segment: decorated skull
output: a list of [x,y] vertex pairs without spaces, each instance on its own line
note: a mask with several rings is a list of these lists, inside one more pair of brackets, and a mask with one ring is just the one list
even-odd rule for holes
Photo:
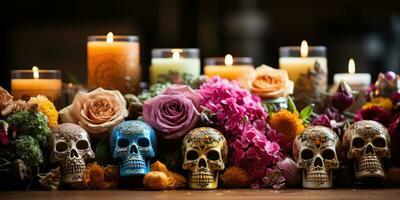
[[183,166],[183,170],[190,170],[191,172],[189,176],[189,187],[193,189],[215,189],[218,185],[218,181],[219,171],[224,170],[227,159],[228,150],[227,143],[223,135],[218,130],[208,127],[202,127],[191,130],[185,137],[183,141],[182,151],[184,159]]
[[343,146],[349,160],[355,160],[355,179],[374,178],[384,178],[385,176],[382,160],[390,158],[390,152],[389,147],[390,141],[390,137],[385,127],[381,124],[375,121],[367,120],[364,120],[353,123],[344,133]]
[[331,188],[332,186],[332,169],[335,169],[339,167],[339,163],[337,155],[338,141],[338,137],[333,130],[322,126],[310,126],[302,131],[295,139],[293,146],[293,151],[294,157],[297,161],[297,167],[303,169],[302,182],[303,187],[312,189]]
[[60,162],[62,171],[62,182],[73,185],[75,184],[79,184],[83,182],[83,176],[86,165],[85,166],[85,161],[90,158],[94,159],[95,155],[91,148],[89,135],[84,129],[79,126],[75,124],[69,123],[63,123],[56,128],[52,130],[51,140],[50,142],[52,150],[51,159],[52,162]]
[[154,130],[146,123],[142,121],[133,120],[123,122],[115,127],[110,138],[110,143],[111,147],[112,155],[114,159],[119,161],[120,165],[120,174],[122,177],[140,175],[144,175],[150,171],[150,159],[155,157],[155,152],[156,138]]

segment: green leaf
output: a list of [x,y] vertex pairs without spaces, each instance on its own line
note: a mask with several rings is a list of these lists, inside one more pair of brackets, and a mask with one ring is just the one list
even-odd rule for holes
[[315,105],[311,104],[307,106],[303,109],[301,111],[299,115],[300,119],[303,121],[307,121],[308,118],[312,115],[314,106]]
[[266,103],[264,103],[262,104],[264,108],[266,111],[267,113],[268,111],[268,117],[271,118],[274,112],[274,108],[272,104]]
[[287,101],[288,107],[288,111],[293,112],[291,113],[298,112],[296,106],[294,102],[290,96],[288,96],[288,103]]

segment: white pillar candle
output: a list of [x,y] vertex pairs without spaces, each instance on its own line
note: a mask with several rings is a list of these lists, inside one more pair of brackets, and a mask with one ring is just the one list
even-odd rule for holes
[[371,75],[368,73],[355,73],[355,63],[353,59],[351,58],[349,61],[348,67],[349,73],[338,73],[334,75],[334,85],[336,85],[340,84],[341,81],[344,81],[349,84],[352,88],[353,89],[362,89],[368,87],[371,83]]

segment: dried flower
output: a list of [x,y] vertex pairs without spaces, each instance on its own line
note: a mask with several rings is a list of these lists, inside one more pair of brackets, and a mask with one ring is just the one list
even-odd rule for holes
[[245,170],[241,168],[236,166],[232,166],[232,167],[227,168],[225,172],[221,175],[220,179],[224,185],[225,186],[229,188],[236,188],[247,187],[250,183],[250,179],[249,175]]
[[273,98],[284,97],[292,93],[293,89],[293,82],[289,80],[286,70],[275,69],[271,67],[264,65],[259,66],[261,67],[256,68],[255,73],[255,79],[250,82],[250,88],[252,92],[264,98]]
[[362,106],[362,109],[366,109],[375,106],[380,107],[390,112],[391,111],[393,106],[390,98],[378,97],[374,97],[369,101],[371,102],[368,102]]
[[10,95],[7,90],[6,90],[0,86],[0,111],[2,116],[7,116],[12,108],[8,107],[12,104],[13,100],[13,96]]
[[284,134],[286,139],[289,141],[293,141],[295,139],[296,135],[300,133],[304,128],[302,120],[299,117],[299,113],[297,112],[293,112],[293,113],[287,110],[283,109],[280,110],[272,115],[269,121],[272,128]]
[[44,173],[38,174],[39,180],[38,180],[40,187],[45,189],[47,190],[54,191],[58,190],[61,184],[61,172],[60,167],[56,167],[58,168],[53,169],[49,172],[48,173]]
[[54,105],[47,97],[42,95],[39,95],[35,97],[31,97],[29,101],[28,100],[28,104],[37,104],[38,106],[38,111],[41,112],[47,116],[48,120],[48,126],[51,128],[56,128],[58,125],[58,113]]
[[107,167],[103,167],[99,165],[95,162],[86,166],[86,170],[85,170],[83,178],[85,186],[91,189],[107,189],[112,188],[117,186],[118,175],[118,171],[117,166],[113,166],[109,165]]
[[353,104],[354,100],[354,98],[352,94],[352,90],[351,88],[346,82],[342,81],[339,85],[337,91],[335,92],[331,98],[332,105],[337,109],[342,111]]
[[265,187],[271,187],[274,189],[284,189],[285,185],[285,179],[281,172],[278,168],[267,168],[266,171],[265,178],[264,176],[263,181],[265,185]]
[[62,122],[67,123],[67,122],[72,123],[78,124],[93,136],[107,136],[107,133],[111,131],[113,127],[122,122],[124,118],[128,116],[128,111],[126,107],[126,102],[122,95],[119,91],[115,90],[105,90],[102,88],[97,88],[97,89],[88,93],[79,92],[75,95],[73,103],[59,112],[60,116]]
[[190,130],[196,126],[200,120],[200,96],[188,86],[182,85],[172,85],[166,89],[163,93],[151,99],[145,101],[143,107],[143,119],[155,129],[159,131],[162,136],[166,139],[176,139],[182,137]]
[[169,187],[169,179],[167,175],[163,172],[159,171],[151,171],[145,175],[143,179],[143,185],[147,188],[154,190],[159,190],[168,189]]

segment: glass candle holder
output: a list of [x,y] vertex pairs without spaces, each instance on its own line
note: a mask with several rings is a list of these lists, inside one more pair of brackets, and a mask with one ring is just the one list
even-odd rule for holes
[[280,68],[286,70],[290,80],[294,81],[294,92],[293,94],[295,102],[299,109],[303,108],[309,104],[314,104],[315,111],[322,111],[325,106],[325,94],[327,90],[328,71],[326,55],[326,46],[310,46],[309,48],[305,40],[300,46],[294,46],[280,47],[280,53],[279,64]]
[[87,76],[89,89],[94,89],[98,87],[102,87],[105,89],[110,89],[119,90],[122,94],[129,93],[137,94],[140,88],[139,84],[141,80],[140,49],[139,40],[139,36],[114,36],[111,32],[106,36],[88,36],[87,48],[88,74]]
[[205,59],[204,74],[209,77],[217,76],[217,75],[223,78],[230,80],[236,80],[240,81],[249,77],[254,73],[254,69],[253,62],[252,58],[248,57],[233,57],[229,54],[224,57],[210,57]]
[[31,70],[12,70],[11,75],[11,88],[12,94],[15,99],[23,99],[27,100],[30,97],[34,97],[38,95],[44,95],[50,100],[58,107],[61,105],[62,85],[61,74],[61,70],[39,70],[35,67]]
[[168,82],[173,83],[182,83],[186,80],[195,78],[200,75],[201,68],[199,56],[200,56],[200,50],[196,48],[189,48],[185,49],[152,49],[152,57],[150,69],[150,80],[151,84]]

